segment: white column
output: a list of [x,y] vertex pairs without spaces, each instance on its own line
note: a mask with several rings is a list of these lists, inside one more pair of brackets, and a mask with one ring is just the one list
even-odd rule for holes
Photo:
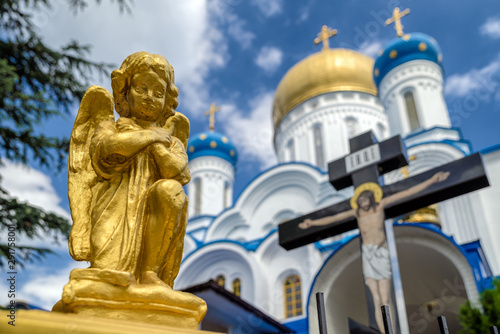
[[398,66],[390,71],[382,80],[379,87],[379,95],[388,117],[392,135],[399,134],[404,137],[411,131],[404,94],[409,91],[413,92],[421,129],[422,128],[443,127],[450,127],[451,125],[448,112],[443,95],[443,77],[441,68],[433,62],[425,60],[413,60]]
[[[203,156],[194,159],[189,162],[189,166],[191,173],[191,181],[188,185],[189,206],[188,211],[190,217],[201,215],[217,215],[227,207],[232,206],[232,200],[234,176],[234,167],[227,161],[221,158],[213,156]],[[196,179],[201,180],[201,196],[196,195]],[[197,199],[201,200],[200,212],[194,212],[197,205]],[[226,184],[228,188],[226,191]]]

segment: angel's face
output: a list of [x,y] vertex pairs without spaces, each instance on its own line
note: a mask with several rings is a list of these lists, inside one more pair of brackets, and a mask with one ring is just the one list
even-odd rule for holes
[[159,119],[159,118],[163,112],[165,101],[165,97],[167,85],[165,81],[161,78],[152,70],[148,69],[149,70],[138,72],[132,77],[130,89],[127,96],[130,110],[130,116],[140,120],[154,122]]

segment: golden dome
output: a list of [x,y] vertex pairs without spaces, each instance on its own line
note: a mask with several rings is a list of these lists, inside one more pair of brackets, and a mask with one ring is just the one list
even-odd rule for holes
[[327,49],[311,55],[295,65],[286,73],[279,84],[274,98],[273,109],[273,121],[275,130],[280,122],[288,112],[301,103],[315,96],[326,93],[338,91],[353,91],[369,93],[373,95],[377,95],[377,89],[374,83],[372,74],[374,62],[372,58],[355,51],[341,48]]

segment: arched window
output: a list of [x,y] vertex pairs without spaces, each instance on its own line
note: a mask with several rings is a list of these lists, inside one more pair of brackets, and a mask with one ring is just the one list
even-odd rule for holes
[[314,144],[316,161],[316,165],[321,168],[324,167],[324,162],[323,143],[322,132],[322,128],[320,124],[319,124],[314,127]]
[[194,211],[194,215],[199,214],[201,213],[202,201],[202,187],[201,180],[202,179],[198,178],[194,181],[195,192]]
[[289,157],[289,161],[295,161],[296,157],[295,156],[295,149],[294,140],[292,139],[290,139],[287,144],[287,148]]
[[229,184],[226,180],[224,183],[223,206],[223,208],[227,208],[228,207],[230,202],[229,199]]
[[233,294],[239,297],[241,294],[241,280],[238,278],[236,278],[232,283],[232,290]]
[[408,118],[409,119],[410,131],[420,128],[420,123],[416,106],[413,92],[409,91],[407,91],[404,95],[404,99],[405,101]]
[[284,302],[285,310],[285,317],[288,318],[297,316],[302,315],[303,311],[302,310],[301,282],[299,276],[293,275],[287,278],[284,283],[284,296],[285,304]]
[[220,286],[224,288],[225,286],[225,276],[221,274],[217,276],[215,280],[215,283]]
[[345,120],[345,122],[347,133],[348,138],[352,138],[358,131],[358,122],[356,118],[352,117],[346,117]]
[[381,140],[385,138],[385,128],[383,124],[379,123],[377,125],[378,139]]

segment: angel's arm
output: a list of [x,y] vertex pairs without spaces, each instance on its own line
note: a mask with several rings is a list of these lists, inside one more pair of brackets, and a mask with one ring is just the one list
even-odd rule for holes
[[397,201],[411,196],[423,191],[433,184],[446,180],[451,172],[439,172],[427,180],[408,189],[397,193],[382,199],[383,200],[379,203],[383,206],[393,203]]
[[99,157],[106,163],[111,165],[123,163],[138,153],[154,143],[160,143],[165,146],[169,147],[171,143],[171,139],[165,136],[161,136],[158,132],[147,129],[121,132],[117,132],[113,123],[111,122],[102,122],[108,124],[101,124],[96,132],[100,134],[96,138],[97,142],[96,149]]
[[322,226],[337,222],[355,216],[355,211],[356,210],[352,209],[347,211],[336,214],[331,216],[327,216],[319,219],[313,220],[307,219],[303,222],[298,225],[300,229],[306,229],[312,226]]
[[190,179],[188,164],[188,158],[183,145],[177,137],[172,137],[172,144],[168,149],[165,145],[158,143],[151,145],[151,151],[159,171],[162,179],[177,179],[182,184],[188,183]]

